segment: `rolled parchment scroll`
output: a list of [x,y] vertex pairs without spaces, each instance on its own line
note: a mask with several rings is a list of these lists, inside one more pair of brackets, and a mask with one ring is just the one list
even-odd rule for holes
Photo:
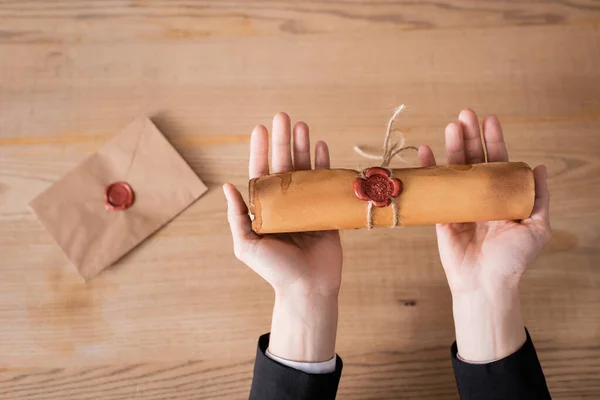
[[250,211],[253,218],[252,228],[258,234],[361,228],[369,226],[369,209],[372,209],[371,221],[372,227],[393,227],[396,220],[399,226],[496,220],[517,220],[529,217],[534,206],[535,192],[533,172],[527,164],[520,162],[500,162],[468,165],[455,165],[418,168],[392,169],[390,179],[400,180],[400,190],[396,181],[386,193],[375,181],[375,197],[384,193],[400,194],[391,198],[391,204],[380,201],[370,207],[362,189],[356,189],[357,178],[366,176],[359,171],[343,169],[321,170],[305,170],[263,176],[249,181]]

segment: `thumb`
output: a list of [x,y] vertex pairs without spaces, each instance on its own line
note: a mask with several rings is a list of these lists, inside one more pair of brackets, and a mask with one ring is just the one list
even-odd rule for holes
[[531,217],[523,221],[527,225],[529,225],[534,228],[542,245],[546,243],[550,239],[551,233],[549,211],[549,201],[550,203],[549,192],[547,182],[547,170],[545,166],[541,165],[536,167],[533,171],[534,172],[535,188],[535,201]]
[[543,164],[533,169],[535,185],[535,201],[532,213],[530,218],[539,222],[543,222],[549,228],[550,223],[549,220],[549,204],[550,200],[547,182],[547,168]]
[[240,193],[235,186],[229,183],[223,184],[223,189],[227,202],[227,216],[233,239],[234,251],[237,258],[241,260],[248,241],[255,238],[255,234],[252,230],[250,217],[248,214],[248,209]]

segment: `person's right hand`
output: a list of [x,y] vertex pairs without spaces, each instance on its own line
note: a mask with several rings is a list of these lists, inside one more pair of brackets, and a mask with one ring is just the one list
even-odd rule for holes
[[[518,286],[522,274],[549,240],[551,235],[549,216],[549,194],[547,186],[547,174],[545,166],[539,166],[534,169],[535,187],[535,203],[531,217],[521,221],[499,221],[452,224],[438,224],[436,228],[440,256],[452,294],[458,353],[465,360],[478,362],[496,360],[510,355],[521,347],[526,338],[519,301]],[[458,121],[450,124],[446,127],[445,135],[448,164],[472,164],[485,162],[484,145],[490,162],[508,161],[508,154],[499,120],[494,116],[486,116],[482,121],[483,139],[482,143],[478,118],[473,111],[466,109],[459,114]],[[422,166],[436,165],[433,154],[429,146],[420,146],[419,159]]]
[[[271,354],[292,361],[317,362],[330,360],[334,355],[338,313],[338,295],[341,282],[342,250],[338,231],[308,232],[271,235],[259,235],[253,232],[247,206],[238,190],[231,183],[223,186],[228,205],[228,219],[233,237],[234,251],[237,258],[248,265],[272,286],[276,295],[269,348]],[[280,112],[273,120],[273,138],[272,173],[311,169],[309,129],[305,123],[299,122],[294,127],[293,150],[291,144],[291,127],[289,115]],[[269,149],[268,130],[259,124],[252,132],[250,150],[249,174],[251,179],[269,174]],[[315,144],[315,169],[328,169],[330,164],[328,148],[324,141]]]

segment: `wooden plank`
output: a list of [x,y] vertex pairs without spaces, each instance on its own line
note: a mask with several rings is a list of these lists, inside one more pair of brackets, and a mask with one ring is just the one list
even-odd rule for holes
[[87,42],[121,42],[124,38],[139,41],[155,42],[160,40],[207,39],[219,37],[284,36],[362,32],[393,33],[418,30],[460,30],[472,28],[537,26],[542,25],[558,26],[571,25],[598,27],[600,6],[593,0],[547,1],[494,1],[462,0],[414,1],[330,1],[314,0],[299,2],[264,0],[241,1],[175,0],[166,2],[159,0],[91,0],[87,1],[57,0],[41,3],[35,0],[3,0],[0,4],[0,16],[3,20],[0,41],[11,43],[69,44]]
[[[496,112],[503,121],[512,159],[549,165],[554,238],[525,276],[522,293],[527,323],[535,341],[554,399],[599,398],[600,356],[600,246],[600,158],[600,40],[597,1],[552,2],[350,2],[128,2],[99,0],[95,1],[1,1],[0,10],[0,399],[247,398],[257,337],[268,330],[273,297],[268,285],[233,257],[220,184],[228,180],[242,188],[247,184],[248,133],[256,123],[268,124],[274,112],[285,110],[310,124],[314,138],[329,141],[334,166],[354,168],[368,164],[351,151],[354,143],[379,146],[390,111],[401,102],[409,106],[400,123],[410,144],[430,143],[441,159],[444,126],[466,105],[481,113]],[[340,399],[457,398],[449,358],[449,345],[453,339],[450,297],[438,259],[433,227],[343,232],[345,260],[337,350],[345,360]],[[30,199],[88,156],[138,114],[149,114],[211,190],[208,194],[127,257],[86,285],[26,207]]]

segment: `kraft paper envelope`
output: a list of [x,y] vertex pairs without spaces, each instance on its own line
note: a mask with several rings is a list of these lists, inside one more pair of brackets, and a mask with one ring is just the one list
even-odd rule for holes
[[[39,195],[30,203],[30,207],[66,255],[87,281],[112,264],[177,215],[206,192],[207,188],[156,127],[148,118],[141,118],[133,122],[80,165]],[[105,189],[114,182],[126,182],[134,192],[134,202],[129,208],[122,210],[108,210],[105,204]]]

